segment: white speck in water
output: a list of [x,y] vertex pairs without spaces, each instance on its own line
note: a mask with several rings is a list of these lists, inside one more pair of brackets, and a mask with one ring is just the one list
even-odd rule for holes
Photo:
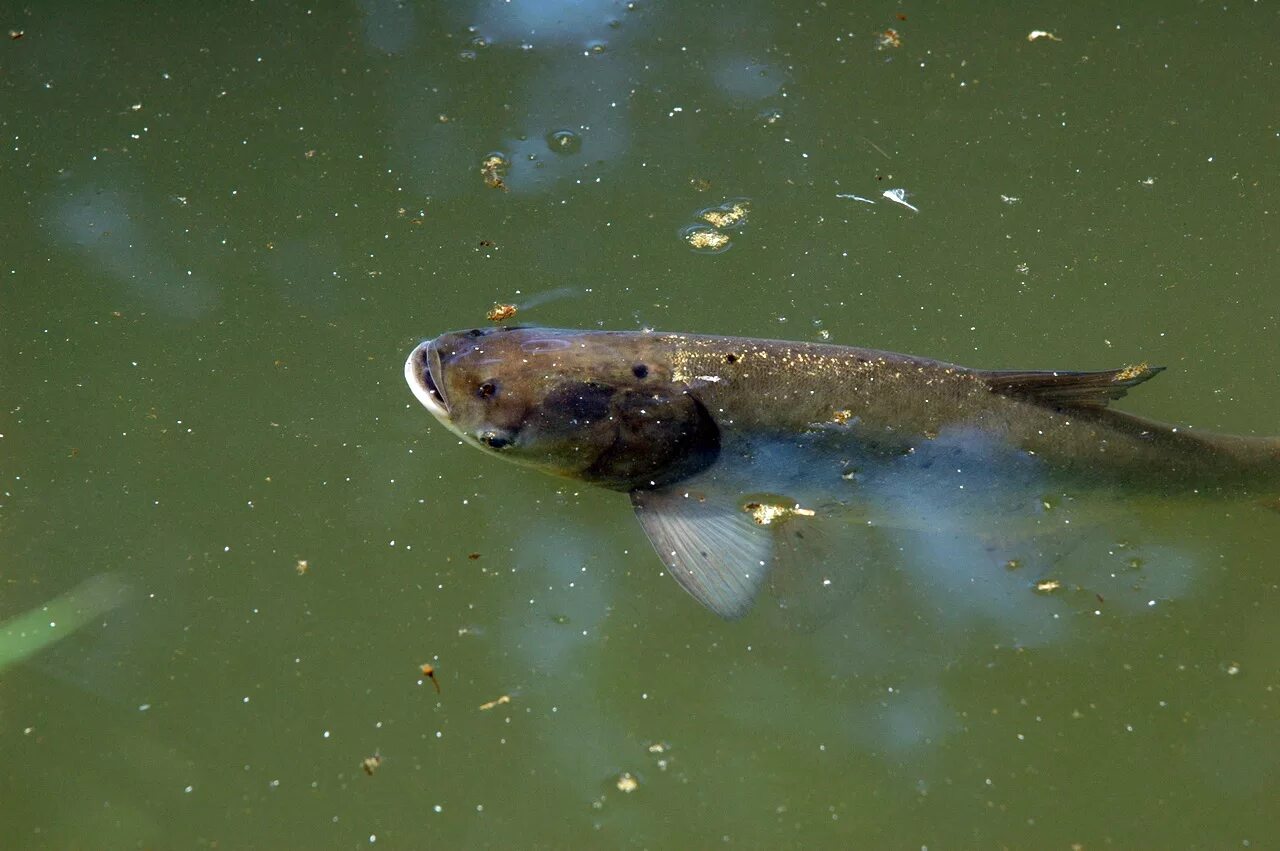
[[437,804],[433,806],[433,811],[438,814],[442,812],[442,805],[438,804]]

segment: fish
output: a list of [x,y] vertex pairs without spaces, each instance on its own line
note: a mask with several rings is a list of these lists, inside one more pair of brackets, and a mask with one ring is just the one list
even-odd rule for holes
[[[1273,498],[1280,483],[1280,438],[1213,434],[1161,423],[1113,409],[1110,404],[1163,370],[1144,363],[1098,371],[988,370],[880,350],[818,343],[650,331],[596,331],[508,326],[450,332],[415,346],[404,364],[405,379],[417,400],[463,442],[509,461],[628,495],[639,523],[670,575],[703,606],[727,620],[746,615],[766,581],[784,590],[789,576],[830,586],[837,570],[873,572],[879,551],[865,536],[878,529],[935,535],[930,546],[945,559],[952,535],[984,542],[971,550],[999,561],[1006,552],[991,542],[1019,538],[1019,528],[1062,536],[1086,493],[1111,495],[1108,511],[1124,511],[1139,494],[1153,500],[1206,497]],[[824,566],[816,578],[805,572],[813,563]]]

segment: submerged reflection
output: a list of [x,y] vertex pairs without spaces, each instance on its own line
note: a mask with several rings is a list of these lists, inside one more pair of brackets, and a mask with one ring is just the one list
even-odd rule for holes
[[148,305],[167,316],[190,320],[204,317],[217,307],[220,301],[220,288],[202,274],[181,267],[172,255],[172,235],[159,232],[143,223],[151,219],[147,203],[116,188],[105,189],[88,186],[57,202],[53,214],[53,235],[60,244],[79,253]]

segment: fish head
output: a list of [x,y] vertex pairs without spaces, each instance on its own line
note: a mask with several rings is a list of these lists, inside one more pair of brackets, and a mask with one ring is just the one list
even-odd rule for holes
[[673,379],[673,369],[652,334],[616,332],[594,332],[520,327],[479,329],[447,333],[414,348],[405,364],[405,378],[415,396],[433,415],[468,444],[511,461],[624,492],[667,485],[708,468],[719,454],[719,429],[705,407],[687,387]]

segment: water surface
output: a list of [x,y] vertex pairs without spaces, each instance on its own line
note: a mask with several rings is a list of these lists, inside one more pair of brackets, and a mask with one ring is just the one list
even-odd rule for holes
[[[517,319],[568,327],[655,328],[860,344],[988,367],[1096,369],[1147,361],[1170,369],[1121,404],[1146,416],[1235,433],[1280,433],[1276,157],[1274,7],[1098,3],[1051,11],[999,3],[974,10],[808,3],[398,3],[369,0],[332,9],[299,5],[101,7],[53,2],[7,13],[0,51],[0,216],[0,642],[25,648],[0,674],[1,832],[13,847],[545,846],[1266,847],[1277,837],[1276,562],[1280,517],[1251,503],[1167,506],[1083,530],[1069,560],[1026,577],[947,571],[949,552],[896,552],[844,607],[796,628],[767,604],[737,624],[714,619],[662,574],[624,499],[518,469],[464,448],[417,405],[400,378],[402,358],[421,338],[480,323],[493,302],[529,303]],[[701,210],[748,198],[749,212],[720,253],[695,250],[683,237]],[[50,604],[47,626],[16,618]]]

